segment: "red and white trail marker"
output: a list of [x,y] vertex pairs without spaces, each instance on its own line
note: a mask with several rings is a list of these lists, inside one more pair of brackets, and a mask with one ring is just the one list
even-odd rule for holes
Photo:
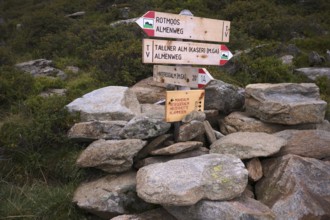
[[174,14],[152,11],[147,12],[135,22],[143,29],[143,31],[150,37],[172,38],[179,39],[183,39],[204,41],[223,42],[229,42],[230,28],[230,21],[219,20],[213,19],[182,15]]

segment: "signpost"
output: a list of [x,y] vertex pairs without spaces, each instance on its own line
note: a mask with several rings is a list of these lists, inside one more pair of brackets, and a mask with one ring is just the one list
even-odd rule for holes
[[143,39],[143,63],[168,64],[184,64],[217,65],[224,65],[233,55],[225,45],[221,44],[211,44],[190,42],[176,41],[159,40],[149,39]]
[[[173,38],[179,41],[148,39],[143,39],[143,54],[142,59],[143,63],[160,64],[176,64],[177,66],[154,65],[153,77],[155,81],[164,83],[173,84],[182,89],[183,87],[196,88],[204,88],[213,78],[209,72],[204,68],[185,66],[181,64],[194,65],[224,65],[234,56],[224,44],[215,44],[201,43],[182,41],[181,39],[218,42],[229,42],[230,26],[230,22],[221,20],[210,19],[206,18],[194,17],[189,10],[184,10],[178,15],[153,11],[149,11],[142,16],[136,22],[149,37]],[[178,132],[180,122],[184,116],[193,111],[204,111],[204,100],[205,90],[176,90],[176,91],[166,91],[166,105],[165,118],[166,122],[174,122],[175,130],[175,137]]]
[[204,107],[204,101],[205,91],[203,90],[180,90],[182,91],[176,90],[178,91],[167,91],[166,94],[166,103],[165,116],[166,122],[174,122],[181,121],[184,116],[191,112],[195,110],[198,111],[203,111]]
[[200,89],[206,86],[210,81],[214,79],[208,71],[204,68],[195,67],[181,66],[172,66],[158,65],[154,65],[153,72],[153,79],[158,82],[177,85],[180,86],[186,86],[192,88],[198,88]]
[[153,11],[149,11],[136,21],[136,22],[143,30],[149,37],[160,37],[167,38],[184,39],[205,41],[224,42],[229,42],[230,26],[230,21],[219,20],[189,16],[173,14],[159,12]]

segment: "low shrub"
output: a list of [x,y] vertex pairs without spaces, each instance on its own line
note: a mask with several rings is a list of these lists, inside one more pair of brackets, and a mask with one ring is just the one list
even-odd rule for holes
[[24,100],[30,95],[33,93],[33,85],[34,81],[33,77],[29,74],[21,72],[11,67],[2,67],[4,68],[0,68],[0,108],[7,109],[13,104],[18,101],[20,100]]

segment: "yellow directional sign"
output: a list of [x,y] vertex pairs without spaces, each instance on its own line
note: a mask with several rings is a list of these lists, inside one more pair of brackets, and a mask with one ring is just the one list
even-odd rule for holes
[[205,91],[203,90],[178,90],[176,91],[167,91],[166,94],[166,103],[165,118],[166,122],[174,122],[181,121],[184,116],[195,110],[196,111],[204,111],[204,101]]

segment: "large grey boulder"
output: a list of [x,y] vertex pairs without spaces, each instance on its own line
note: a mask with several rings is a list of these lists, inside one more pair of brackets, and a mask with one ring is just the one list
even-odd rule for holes
[[220,129],[224,134],[228,134],[236,132],[263,132],[271,134],[277,132],[288,129],[296,129],[300,130],[315,129],[326,129],[326,122],[322,122],[322,124],[317,124],[311,123],[307,124],[287,125],[276,124],[264,122],[256,118],[251,116],[245,112],[233,112],[221,120],[219,120]]
[[142,167],[137,174],[137,188],[138,196],[147,202],[166,205],[193,205],[202,199],[217,200],[228,200],[239,196],[244,190],[247,184],[248,174],[241,160],[231,155],[209,154],[185,159],[180,159],[169,161],[165,163],[158,163]]
[[15,67],[23,71],[31,74],[32,76],[37,77],[43,76],[52,77],[57,77],[63,79],[64,79],[66,78],[66,74],[62,71],[58,69],[53,67],[53,62],[52,60],[40,59],[36,59],[38,60],[33,60],[21,63],[16,64]]
[[281,155],[292,154],[299,155],[305,157],[309,157],[319,159],[330,157],[330,132],[322,130],[286,130],[274,134],[279,137],[283,138],[287,140],[287,144],[275,155],[277,156]]
[[265,122],[291,125],[307,123],[319,123],[323,121],[327,103],[320,99],[319,88],[313,83],[304,83],[300,84],[288,83],[281,83],[279,84],[251,84],[246,87],[246,96],[245,105],[247,113],[260,119]]
[[323,77],[322,76],[329,78],[327,79],[330,79],[330,68],[326,67],[305,67],[307,68],[303,68],[295,69],[295,72],[298,73],[302,74],[306,76],[310,79],[314,81],[319,77]]
[[130,172],[125,174],[117,175],[109,175],[102,178],[90,182],[82,183],[76,190],[73,197],[73,201],[78,207],[101,217],[105,219],[109,219],[118,215],[123,214],[127,214],[133,212],[137,213],[145,211],[153,208],[153,205],[146,203],[137,196],[136,191],[136,172]]
[[236,219],[245,220],[275,220],[275,214],[265,205],[258,201],[251,198],[240,197],[229,201],[212,201],[204,200],[200,201],[196,204],[191,206],[165,206],[165,209],[179,220],[223,220],[238,220]]
[[263,122],[256,118],[252,117],[248,114],[245,112],[233,112],[220,121],[219,126],[220,124],[220,131],[224,134],[228,134],[238,132],[257,132],[274,133],[278,131],[283,130],[283,126],[281,125]]
[[164,121],[163,118],[153,118],[146,116],[136,116],[127,123],[120,133],[121,137],[128,139],[136,139],[134,138],[140,139],[144,139],[156,137],[166,133],[170,128],[171,124]]
[[255,188],[257,197],[259,201],[270,207],[275,214],[277,219],[329,219],[330,215],[330,163],[323,162],[319,160],[311,158],[307,158],[294,155],[287,155],[262,161],[264,177],[258,181]]
[[148,104],[141,104],[141,114],[145,116],[148,116],[154,118],[165,118],[165,107],[164,105]]
[[215,109],[225,113],[229,113],[242,108],[244,104],[244,92],[242,88],[238,88],[230,84],[228,84],[220,80],[212,80],[205,88],[205,97],[204,108],[207,110],[213,110]]
[[193,110],[195,111],[190,112],[189,114],[185,115],[181,121],[184,123],[190,123],[192,121],[199,121],[203,122],[206,118],[206,114],[204,112]]
[[138,82],[138,83],[131,87],[132,91],[136,94],[137,98],[141,104],[143,104],[147,103],[152,104],[157,102],[160,100],[165,99],[166,91],[166,84],[154,81],[152,77],[149,77]]
[[248,159],[256,157],[264,157],[269,156],[278,152],[286,143],[285,139],[261,132],[236,132],[238,133],[233,133],[226,136],[220,139],[213,143],[210,147],[210,153],[223,154],[230,154],[240,158],[241,159]]
[[178,134],[178,141],[183,142],[191,140],[195,138],[200,135],[204,134],[205,132],[205,128],[203,122],[194,120],[190,122],[182,125],[179,127]]
[[325,60],[323,56],[322,58],[316,51],[312,51],[308,56],[310,66],[318,65],[322,64]]
[[96,140],[101,139],[121,139],[120,134],[121,129],[127,124],[127,121],[92,121],[90,122],[82,122],[74,124],[70,129],[68,133],[68,138],[72,139],[76,141],[85,141],[87,142]]
[[76,162],[79,167],[95,167],[109,173],[117,173],[126,171],[131,169],[133,162],[133,157],[137,155],[138,151],[142,149],[148,142],[137,139],[117,140],[105,140],[101,139],[96,141],[91,144],[81,153]]
[[109,86],[102,88],[98,89],[86,94],[70,103],[65,107],[71,112],[79,112],[81,117],[81,121],[106,120],[121,120],[128,121],[137,115],[141,114],[141,108],[139,103],[135,95],[128,87],[114,86]]

